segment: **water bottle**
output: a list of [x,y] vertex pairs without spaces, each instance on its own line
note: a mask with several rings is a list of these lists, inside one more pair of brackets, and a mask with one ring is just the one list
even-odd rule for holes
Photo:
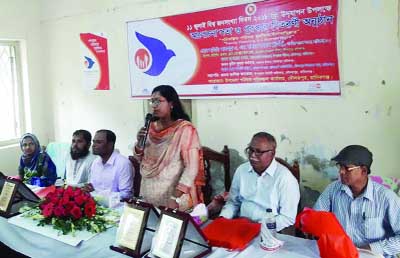
[[276,235],[276,220],[274,214],[272,213],[272,209],[268,208],[266,211],[266,215],[265,216],[262,220],[260,236],[260,244],[261,248],[268,251],[272,251],[277,250],[280,246],[279,239],[277,242]]
[[276,220],[271,208],[267,208],[269,209],[266,209],[266,213],[265,217],[264,222],[267,228],[275,238],[277,233],[276,228]]

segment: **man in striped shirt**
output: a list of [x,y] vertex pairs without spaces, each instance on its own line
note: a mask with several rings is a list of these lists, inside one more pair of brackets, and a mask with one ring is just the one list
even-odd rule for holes
[[340,179],[330,184],[321,195],[314,206],[314,209],[333,212],[350,238],[357,247],[367,249],[379,254],[383,254],[386,257],[393,257],[400,252],[400,198],[392,191],[369,179],[370,169],[372,162],[372,153],[365,147],[358,145],[350,145],[341,150],[337,156],[331,159],[337,162]]

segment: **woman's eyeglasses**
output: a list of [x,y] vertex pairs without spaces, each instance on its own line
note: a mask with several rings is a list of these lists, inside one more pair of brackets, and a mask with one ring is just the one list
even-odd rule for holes
[[256,157],[260,157],[265,153],[273,152],[274,150],[275,149],[263,150],[255,149],[251,147],[247,147],[245,150],[245,153],[250,157],[253,153]]
[[155,107],[159,106],[162,102],[166,102],[166,100],[154,99],[150,99],[149,103],[150,105]]

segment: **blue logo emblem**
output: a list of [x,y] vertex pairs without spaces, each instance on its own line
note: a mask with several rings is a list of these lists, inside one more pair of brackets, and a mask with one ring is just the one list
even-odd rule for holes
[[139,69],[146,70],[143,72],[151,76],[157,76],[161,74],[164,70],[167,64],[172,57],[177,55],[172,50],[168,49],[162,41],[158,39],[146,36],[137,32],[135,32],[137,38],[143,45],[146,49],[141,48],[136,51],[134,59],[136,64]]
[[90,58],[86,56],[84,56],[85,60],[85,64],[86,68],[91,69],[93,66],[95,62]]

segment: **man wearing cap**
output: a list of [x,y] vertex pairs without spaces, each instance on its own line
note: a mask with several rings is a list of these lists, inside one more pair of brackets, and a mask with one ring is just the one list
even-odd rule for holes
[[340,180],[331,183],[320,196],[313,208],[319,210],[333,212],[348,235],[357,247],[371,250],[376,253],[382,254],[386,257],[393,257],[400,252],[400,199],[394,192],[375,182],[369,179],[370,169],[372,162],[372,154],[366,147],[358,145],[349,145],[342,150],[331,160],[336,161],[339,171]]

